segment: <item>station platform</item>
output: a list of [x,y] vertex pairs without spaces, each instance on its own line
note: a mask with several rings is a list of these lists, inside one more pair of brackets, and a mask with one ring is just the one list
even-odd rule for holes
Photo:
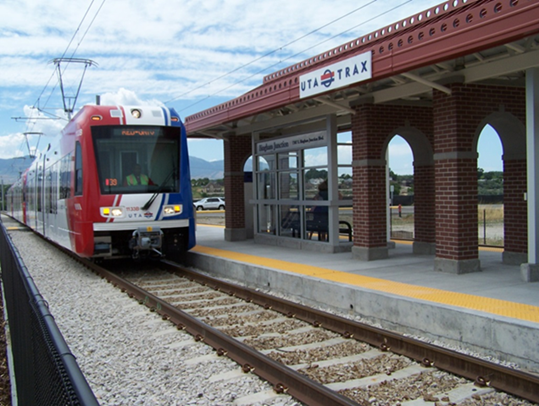
[[257,244],[252,240],[228,242],[224,238],[224,227],[198,224],[197,229],[197,245],[186,257],[185,264],[201,269],[209,274],[244,283],[248,287],[258,289],[309,305],[325,309],[403,334],[422,337],[436,344],[517,365],[527,371],[539,374],[539,283],[526,283],[521,280],[520,266],[502,264],[502,249],[480,248],[481,272],[458,275],[434,271],[434,256],[413,254],[411,242],[396,241],[395,248],[389,250],[389,258],[375,261],[361,261],[353,258],[350,252],[330,254]]

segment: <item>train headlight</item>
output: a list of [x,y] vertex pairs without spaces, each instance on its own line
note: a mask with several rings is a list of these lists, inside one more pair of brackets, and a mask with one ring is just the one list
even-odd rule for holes
[[142,114],[141,110],[137,109],[132,109],[131,112],[132,116],[136,119],[140,118],[142,115]]
[[101,211],[102,216],[107,217],[123,217],[123,208],[119,207],[103,207],[102,206]]
[[168,206],[165,206],[163,210],[165,215],[173,215],[181,213],[183,208],[182,205],[172,205]]

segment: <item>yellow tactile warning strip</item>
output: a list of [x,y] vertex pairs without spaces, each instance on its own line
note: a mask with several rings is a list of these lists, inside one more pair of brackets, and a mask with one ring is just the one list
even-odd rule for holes
[[412,298],[489,313],[511,318],[533,322],[539,322],[539,307],[483,297],[408,284],[371,277],[352,274],[345,272],[273,259],[197,245],[192,251],[199,253],[272,268],[331,281]]

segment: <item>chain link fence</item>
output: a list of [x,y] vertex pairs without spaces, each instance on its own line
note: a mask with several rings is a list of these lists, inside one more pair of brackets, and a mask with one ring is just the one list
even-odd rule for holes
[[[502,204],[494,204],[490,205],[478,205],[478,246],[491,246],[504,248],[504,213]],[[413,206],[397,206],[391,206],[390,211],[390,233],[392,239],[410,240],[414,240],[414,215]]]
[[94,406],[98,403],[55,322],[46,302],[39,292],[21,258],[17,250],[12,243],[2,222],[0,232],[0,256],[1,274],[11,340],[11,349],[16,387],[16,399],[18,405],[77,405]]

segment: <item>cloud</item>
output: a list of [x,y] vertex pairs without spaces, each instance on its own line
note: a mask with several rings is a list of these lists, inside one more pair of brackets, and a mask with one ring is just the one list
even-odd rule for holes
[[102,105],[148,105],[163,106],[163,103],[161,101],[154,99],[142,99],[133,91],[121,88],[116,92],[111,92],[100,95]]
[[412,152],[410,146],[402,137],[398,136],[393,138],[393,139],[389,144],[389,153],[393,156],[405,157],[412,156]]
[[[103,103],[157,104],[170,101],[182,115],[191,114],[238,96],[261,84],[263,76],[344,43],[409,15],[428,5],[436,4],[439,0],[423,0],[406,5],[389,13],[396,3],[390,1],[344,0],[330,4],[321,0],[263,0],[259,1],[235,0],[220,1],[216,0],[171,2],[166,0],[151,0],[136,2],[125,0],[85,2],[62,0],[47,2],[36,0],[3,0],[0,5],[0,115],[4,120],[0,137],[10,137],[25,130],[9,116],[20,116],[24,105],[55,111],[63,106],[59,84],[52,60],[61,56],[91,59],[100,65],[86,70],[76,108],[95,102],[95,95],[100,94]],[[71,95],[76,93],[80,80],[80,66],[70,65],[65,72],[66,91]],[[342,16],[346,16],[335,23],[327,24]]]
[[47,114],[27,105],[23,108],[25,116],[29,118],[25,122],[25,127],[22,131],[0,136],[0,158],[6,159],[16,156],[25,156],[31,154],[35,154],[46,147],[49,143],[54,144],[57,140],[62,129],[67,122],[66,116],[62,110],[57,110]]
[[25,143],[24,135],[21,133],[17,133],[13,134],[9,134],[5,136],[0,136],[0,159],[8,159],[14,156],[19,156],[28,155],[28,151],[26,150]]

